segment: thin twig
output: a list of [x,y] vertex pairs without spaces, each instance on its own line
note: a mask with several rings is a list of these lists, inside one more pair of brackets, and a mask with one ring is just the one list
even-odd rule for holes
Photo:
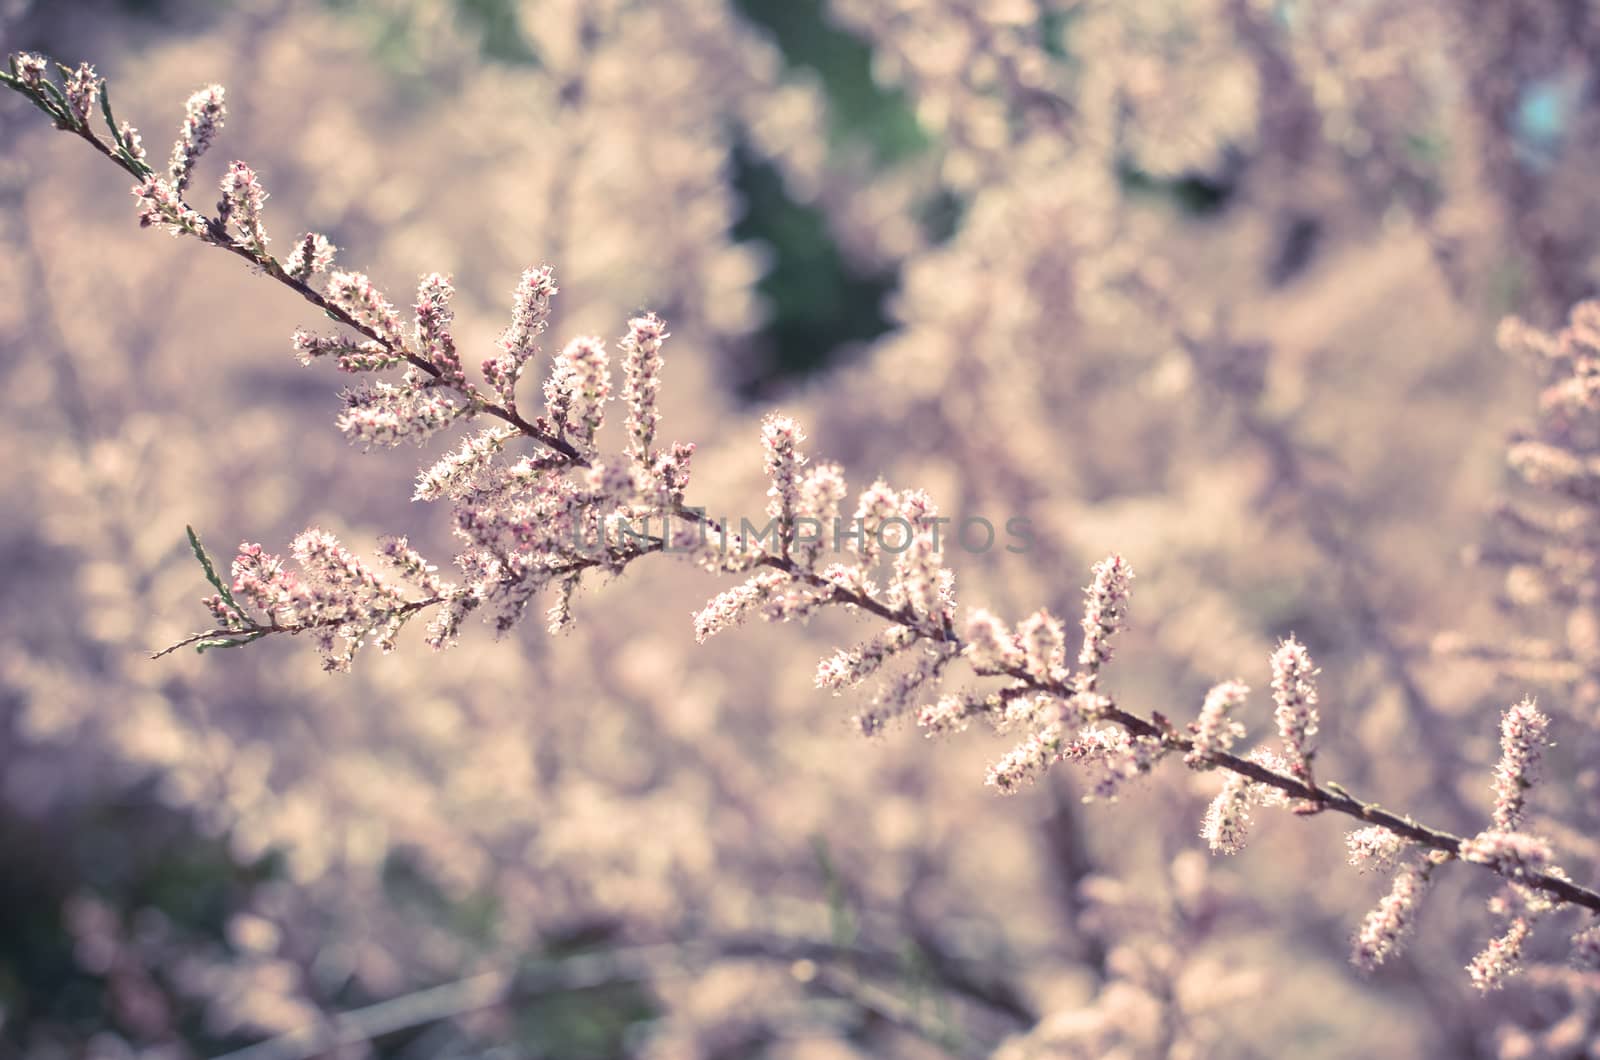
[[[671,973],[688,974],[692,968],[716,960],[757,960],[781,964],[809,961],[848,962],[851,966],[893,976],[903,969],[902,955],[886,950],[813,939],[751,933],[717,939],[638,946],[529,962],[422,990],[335,1015],[320,1024],[295,1030],[229,1053],[216,1060],[306,1060],[341,1047],[368,1043],[384,1036],[500,1006],[616,985],[647,982]],[[961,976],[940,985],[1019,1026],[1032,1025],[1038,1015],[1008,995],[997,995]],[[882,988],[870,990],[871,1011],[894,1018],[896,1023],[939,1040],[925,1021],[913,1018],[908,1006]],[[861,990],[843,990],[840,979],[828,978],[829,990],[865,1006]]]

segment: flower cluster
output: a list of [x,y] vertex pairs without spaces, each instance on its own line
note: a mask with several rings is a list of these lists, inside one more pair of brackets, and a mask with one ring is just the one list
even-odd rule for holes
[[1276,721],[1290,769],[1294,774],[1309,783],[1311,779],[1311,762],[1314,751],[1308,740],[1318,732],[1317,693],[1313,679],[1317,672],[1305,647],[1292,637],[1281,644],[1272,657],[1272,684]]
[[265,253],[268,239],[260,216],[266,196],[254,172],[242,162],[234,162],[221,182],[222,197],[218,204],[217,219],[224,224],[232,223],[251,249],[259,253]]
[[655,314],[650,313],[630,319],[628,333],[619,343],[624,371],[622,399],[628,408],[626,427],[629,439],[629,455],[637,464],[647,466],[654,458],[653,446],[660,418],[656,405],[662,364],[660,354],[663,342],[668,336],[663,323]]
[[1464,860],[1493,866],[1501,874],[1516,878],[1531,870],[1535,871],[1545,868],[1553,857],[1550,844],[1542,839],[1521,833],[1502,831],[1486,831],[1464,841],[1460,846],[1459,855]]
[[1362,872],[1373,870],[1379,871],[1389,869],[1404,849],[1406,844],[1398,834],[1380,826],[1370,826],[1349,832],[1346,837],[1350,864]]
[[[1496,988],[1519,969],[1525,941],[1532,934],[1535,918],[1555,907],[1550,894],[1528,883],[1547,871],[1564,880],[1564,874],[1552,867],[1555,852],[1547,839],[1512,830],[1524,815],[1524,795],[1533,784],[1532,771],[1549,722],[1527,699],[1505,710],[1501,720],[1502,756],[1495,772],[1496,803],[1492,828],[1460,842],[1452,849],[1435,849],[1424,863],[1414,859],[1402,867],[1389,894],[1368,917],[1355,943],[1356,964],[1369,970],[1399,951],[1432,868],[1452,856],[1464,862],[1487,866],[1508,882],[1489,904],[1490,912],[1507,922],[1504,931],[1489,942],[1468,967],[1472,983],[1484,992]],[[1406,854],[1411,844],[1390,828],[1370,827],[1349,834],[1350,862],[1362,869],[1384,867]],[[1574,940],[1574,958],[1581,960],[1582,947]]]
[[1227,681],[1215,686],[1207,693],[1197,722],[1191,724],[1193,750],[1186,756],[1185,763],[1202,768],[1207,765],[1211,754],[1230,751],[1237,740],[1244,738],[1246,731],[1242,723],[1232,717],[1233,713],[1243,708],[1248,698],[1249,687],[1238,681]]
[[482,368],[485,377],[504,406],[514,414],[517,409],[515,393],[524,365],[539,352],[538,339],[548,326],[552,298],[558,293],[553,270],[547,266],[524,271],[514,292],[512,321],[502,334],[500,340],[501,353],[484,361]]
[[1405,863],[1395,877],[1390,890],[1364,920],[1355,938],[1351,961],[1360,969],[1370,971],[1398,954],[1414,929],[1419,906],[1430,885],[1436,862],[1430,858],[1415,858]]
[[1082,671],[1082,686],[1085,691],[1093,691],[1101,667],[1112,658],[1111,638],[1121,627],[1126,618],[1129,583],[1133,577],[1132,570],[1120,556],[1113,556],[1095,567],[1093,583],[1085,590],[1088,600],[1082,622],[1084,638],[1078,661]]
[[[1283,791],[1251,779],[1249,775],[1231,770],[1225,778],[1222,787],[1207,808],[1200,833],[1214,853],[1234,854],[1243,848],[1252,820],[1252,809],[1257,806],[1280,806],[1288,803]],[[1286,776],[1289,772],[1286,762],[1268,749],[1259,747],[1252,750],[1245,760],[1276,774]],[[1205,770],[1216,760],[1218,752],[1208,752],[1203,756],[1196,756],[1193,750],[1186,759],[1192,768]]]
[[[1507,464],[1520,486],[1496,507],[1488,541],[1468,554],[1478,565],[1503,569],[1504,597],[1510,605],[1528,613],[1555,611],[1563,620],[1564,637],[1527,635],[1487,640],[1452,634],[1438,637],[1434,646],[1437,654],[1485,660],[1510,677],[1555,686],[1581,711],[1600,703],[1600,684],[1595,677],[1600,661],[1600,632],[1592,589],[1594,567],[1600,559],[1600,419],[1600,302],[1586,301],[1573,307],[1565,327],[1548,333],[1514,317],[1503,322],[1497,335],[1502,350],[1534,368],[1541,384],[1536,422],[1514,433],[1506,452]],[[1515,793],[1497,783],[1497,799],[1508,799],[1507,812],[1515,812]]]
[[323,235],[314,232],[305,234],[297,240],[294,249],[284,263],[285,270],[290,277],[302,283],[308,282],[313,275],[327,272],[331,268],[337,248]]
[[180,196],[186,191],[197,162],[210,147],[223,126],[226,114],[225,91],[221,85],[210,85],[195,92],[187,101],[185,118],[174,146],[168,171],[172,190]]
[[1243,848],[1251,821],[1251,811],[1259,794],[1255,786],[1245,775],[1235,773],[1227,775],[1221,790],[1209,805],[1202,823],[1201,836],[1214,853],[1236,854]]
[[394,649],[394,637],[413,616],[430,607],[453,600],[460,590],[438,579],[433,568],[401,539],[388,539],[382,548],[386,561],[405,582],[422,591],[422,597],[407,600],[402,589],[383,578],[365,562],[342,546],[333,534],[311,528],[295,538],[290,549],[300,572],[291,571],[279,556],[268,553],[258,544],[243,543],[231,565],[231,585],[220,581],[197,538],[191,536],[192,545],[218,592],[204,602],[220,626],[197,644],[202,648],[234,646],[274,631],[306,632],[313,637],[327,670],[348,670],[356,651],[369,641],[386,654]]
[[1520,825],[1525,809],[1525,793],[1537,780],[1537,772],[1549,725],[1549,718],[1539,711],[1531,699],[1525,699],[1505,712],[1501,726],[1501,757],[1496,767],[1493,785],[1496,797],[1493,814],[1494,828],[1501,832],[1512,832]]
[[80,125],[86,125],[91,114],[98,104],[104,83],[96,74],[94,69],[89,63],[82,63],[75,69],[64,76],[66,98],[72,115]]

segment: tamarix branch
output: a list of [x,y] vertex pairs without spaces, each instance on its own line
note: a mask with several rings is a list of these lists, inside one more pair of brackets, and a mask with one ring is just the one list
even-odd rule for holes
[[[409,322],[365,274],[335,268],[335,248],[318,232],[298,234],[283,261],[271,253],[262,183],[250,166],[232,162],[210,214],[189,203],[196,167],[225,122],[224,90],[214,85],[192,95],[166,170],[149,163],[138,130],[115,119],[103,82],[87,63],[71,70],[26,53],[12,58],[4,82],[134,178],[140,223],[199,240],[243,259],[344,326],[341,334],[294,333],[292,346],[303,363],[324,360],[368,380],[344,391],[338,429],[367,447],[426,442],[442,430],[472,423],[477,431],[419,473],[414,499],[450,503],[459,548],[451,581],[400,537],[386,540],[375,563],[354,555],[324,530],[307,529],[290,546],[294,567],[254,543],[241,546],[224,578],[191,529],[190,541],[214,593],[205,599],[213,626],[157,653],[238,646],[279,634],[310,636],[329,670],[347,670],[362,646],[391,652],[404,625],[426,614],[429,646],[447,648],[476,611],[502,633],[521,622],[536,598],[552,593],[546,621],[553,632],[573,622],[573,600],[588,576],[613,575],[651,553],[675,553],[711,572],[749,575],[694,615],[701,641],[753,615],[786,622],[836,605],[883,624],[872,636],[821,661],[816,684],[837,693],[878,680],[856,720],[865,733],[910,716],[931,735],[958,732],[975,720],[1018,735],[1017,745],[990,769],[989,784],[1010,793],[1064,759],[1091,770],[1094,797],[1108,798],[1167,758],[1225,777],[1200,831],[1214,852],[1238,852],[1257,807],[1280,806],[1302,815],[1338,812],[1363,823],[1348,836],[1352,864],[1393,869],[1394,885],[1355,934],[1353,961],[1368,969],[1398,954],[1415,922],[1419,903],[1446,863],[1461,862],[1498,874],[1505,884],[1490,906],[1504,926],[1468,968],[1475,985],[1491,990],[1511,974],[1538,919],[1566,903],[1600,914],[1600,895],[1557,867],[1552,842],[1522,830],[1551,721],[1528,699],[1504,713],[1492,821],[1474,837],[1454,835],[1356,797],[1314,770],[1321,699],[1312,655],[1292,636],[1270,658],[1277,742],[1241,752],[1248,687],[1234,679],[1214,686],[1188,725],[1121,705],[1100,680],[1128,618],[1133,569],[1118,555],[1095,565],[1075,658],[1062,620],[1042,609],[1013,627],[984,609],[959,614],[952,570],[942,564],[939,530],[947,524],[926,492],[874,482],[853,500],[840,467],[807,458],[802,427],[786,415],[768,415],[761,430],[769,521],[755,534],[686,503],[693,444],[661,444],[656,403],[667,330],[652,313],[629,320],[614,360],[599,337],[572,338],[544,364],[541,344],[559,288],[549,266],[524,271],[513,295],[511,320],[473,382],[452,334],[451,280],[435,272],[421,278]],[[1596,470],[1543,450],[1524,457],[1543,477],[1592,489]],[[1600,925],[1592,921],[1570,939],[1572,959],[1583,967],[1600,970]],[[606,452],[597,440],[618,386],[619,371],[626,446]],[[542,413],[525,412],[518,402],[521,379],[535,363],[544,376]],[[958,661],[981,684],[954,688]],[[829,539],[803,530],[847,526]],[[1573,327],[1592,325],[1595,313],[1585,309]]]

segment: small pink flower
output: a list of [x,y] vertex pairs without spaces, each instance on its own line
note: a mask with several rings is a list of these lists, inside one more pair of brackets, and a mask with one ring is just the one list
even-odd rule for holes
[[325,236],[312,232],[300,236],[284,265],[285,271],[293,278],[303,283],[316,274],[327,272],[331,266],[337,249]]
[[1532,930],[1532,923],[1528,917],[1518,916],[1513,919],[1502,934],[1490,940],[1488,944],[1467,966],[1473,985],[1485,993],[1502,987],[1506,980],[1521,970],[1524,945]]
[[34,53],[19,53],[15,58],[15,67],[19,78],[27,85],[37,89],[42,83],[48,70],[48,62],[45,57]]
[[1024,665],[1030,675],[1042,681],[1054,681],[1064,670],[1066,659],[1065,635],[1062,622],[1046,610],[1042,609],[1020,622],[1017,632],[1024,651]]
[[1206,695],[1198,720],[1193,726],[1193,749],[1185,758],[1185,763],[1204,769],[1213,753],[1231,751],[1236,740],[1245,737],[1245,727],[1230,716],[1232,712],[1242,708],[1249,694],[1249,687],[1238,681],[1227,681],[1214,686]]
[[327,285],[327,298],[359,323],[369,328],[393,350],[402,350],[405,344],[400,319],[393,305],[377,290],[368,276],[357,272],[339,271],[330,275]]
[[1488,865],[1505,875],[1517,877],[1529,870],[1539,871],[1549,864],[1554,854],[1548,840],[1522,833],[1490,830],[1461,842],[1458,855],[1464,860]]
[[1303,781],[1310,782],[1310,763],[1315,751],[1309,741],[1318,731],[1319,717],[1316,707],[1318,697],[1314,679],[1318,672],[1304,646],[1292,636],[1279,645],[1271,660],[1276,721],[1291,773]]
[[1429,886],[1433,864],[1430,860],[1415,859],[1404,864],[1395,877],[1390,891],[1366,917],[1355,939],[1352,956],[1353,964],[1365,971],[1370,971],[1400,952],[1415,926],[1418,907]]
[[1221,790],[1208,807],[1200,833],[1213,852],[1230,855],[1238,853],[1243,847],[1251,821],[1251,810],[1257,800],[1254,784],[1244,775],[1229,772]]
[[104,81],[96,75],[94,68],[89,63],[83,63],[65,77],[65,94],[72,114],[80,126],[86,124],[90,115],[98,103]]
[[767,513],[779,522],[780,540],[786,555],[793,533],[794,521],[800,506],[799,488],[801,471],[807,461],[798,448],[807,438],[799,424],[790,417],[774,413],[763,419],[761,434],[764,455],[763,468],[769,480]]
[[187,101],[185,118],[175,145],[169,169],[171,183],[177,194],[181,195],[187,188],[197,161],[211,145],[223,125],[226,113],[224,88],[219,85],[211,85],[196,92]]
[[1346,837],[1350,864],[1363,872],[1373,869],[1380,870],[1390,868],[1407,845],[1406,840],[1388,829],[1378,826],[1370,826],[1349,832]]
[[1495,804],[1493,814],[1495,831],[1511,832],[1516,830],[1525,814],[1525,793],[1535,783],[1542,750],[1547,740],[1549,720],[1529,698],[1515,704],[1503,714],[1501,728],[1501,754],[1494,776]]
[[222,196],[218,211],[220,220],[232,223],[245,239],[248,246],[259,253],[265,253],[269,241],[262,222],[261,213],[267,196],[252,169],[242,162],[235,161],[220,183]]
[[604,344],[599,338],[581,337],[570,341],[557,356],[552,372],[545,385],[546,406],[549,414],[564,436],[585,449],[592,449],[594,437],[603,420],[603,406],[610,396],[610,373]]
[[440,378],[458,390],[470,393],[471,385],[467,380],[450,331],[454,319],[450,304],[454,289],[448,277],[436,272],[425,275],[420,281],[415,306],[415,336],[418,349],[425,360],[440,372]]
[[1093,583],[1085,590],[1087,599],[1082,624],[1084,639],[1078,662],[1085,672],[1086,685],[1093,688],[1101,667],[1112,658],[1111,639],[1126,623],[1130,581],[1134,577],[1131,568],[1121,556],[1113,555],[1095,565]]
[[663,322],[654,313],[630,319],[628,333],[621,341],[619,347],[624,376],[622,400],[628,407],[626,426],[630,441],[629,452],[636,462],[647,465],[652,458],[652,447],[660,417],[656,407],[657,394],[663,365],[660,350],[667,335]]
[[979,608],[968,612],[965,633],[966,646],[964,652],[970,664],[978,673],[995,673],[1007,671],[1020,665],[1024,657],[1023,651],[1002,621],[987,610]]

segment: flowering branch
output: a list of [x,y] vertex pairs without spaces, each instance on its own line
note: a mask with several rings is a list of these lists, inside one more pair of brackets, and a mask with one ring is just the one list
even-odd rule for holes
[[[519,623],[533,597],[555,587],[550,629],[564,628],[584,573],[615,573],[647,553],[679,552],[710,571],[748,574],[694,616],[700,641],[756,613],[773,622],[804,618],[829,605],[867,613],[888,624],[870,639],[821,661],[816,683],[837,693],[886,674],[857,723],[868,734],[909,715],[931,734],[958,731],[976,719],[1025,736],[990,772],[989,783],[1010,793],[1060,759],[1082,762],[1099,773],[1093,795],[1106,799],[1174,753],[1193,769],[1227,774],[1201,832],[1217,853],[1240,849],[1254,805],[1288,805],[1298,813],[1338,812],[1368,825],[1349,840],[1358,865],[1404,861],[1393,888],[1355,938],[1355,963],[1369,968],[1397,951],[1436,867],[1453,860],[1478,864],[1508,881],[1494,908],[1510,925],[1471,966],[1474,981],[1487,988],[1504,978],[1538,914],[1564,902],[1600,912],[1600,896],[1553,867],[1550,843],[1518,830],[1548,723],[1529,700],[1506,713],[1492,827],[1473,837],[1456,836],[1362,800],[1312,774],[1318,723],[1316,669],[1305,646],[1290,638],[1273,654],[1272,687],[1280,749],[1235,753],[1248,689],[1235,680],[1214,687],[1186,734],[1161,712],[1136,713],[1119,706],[1100,680],[1127,619],[1132,570],[1120,555],[1097,564],[1087,593],[1081,649],[1069,667],[1063,622],[1042,609],[1012,629],[988,611],[972,610],[958,633],[953,572],[940,564],[941,517],[928,494],[875,482],[858,495],[853,517],[844,517],[846,482],[838,466],[807,460],[801,427],[787,416],[769,415],[761,429],[771,522],[759,531],[732,528],[685,503],[693,445],[656,448],[663,322],[651,314],[632,319],[621,343],[627,443],[619,453],[602,453],[596,442],[613,391],[610,359],[600,338],[575,337],[552,358],[543,388],[545,412],[530,420],[517,409],[517,384],[538,355],[557,286],[548,266],[524,271],[513,297],[512,321],[482,368],[486,388],[469,381],[451,334],[450,281],[436,272],[421,279],[410,327],[365,274],[333,270],[334,248],[316,232],[300,236],[283,264],[269,253],[260,180],[243,162],[230,165],[214,216],[191,208],[182,195],[224,118],[223,91],[215,85],[192,96],[166,178],[147,165],[135,129],[115,123],[103,85],[88,65],[61,70],[63,89],[46,78],[44,59],[23,54],[0,79],[136,178],[141,222],[193,237],[243,258],[361,337],[294,334],[300,360],[332,359],[346,373],[403,373],[347,390],[338,426],[352,440],[371,446],[425,441],[441,429],[485,415],[502,423],[476,432],[418,476],[414,499],[452,501],[461,584],[447,582],[400,537],[384,541],[382,574],[322,530],[306,530],[292,544],[297,573],[256,544],[241,545],[225,583],[191,529],[191,544],[215,594],[204,601],[216,624],[165,649],[234,647],[274,634],[312,634],[329,669],[346,669],[363,644],[391,651],[398,631],[418,612],[435,611],[426,640],[436,649],[450,645],[467,615],[484,608],[500,633]],[[1000,689],[937,693],[958,658],[978,677],[1002,680]],[[1600,952],[1593,927],[1574,938],[1574,954],[1585,961]],[[96,101],[110,131],[108,141],[89,126]],[[833,562],[823,562],[825,529],[834,529]],[[519,438],[537,445],[521,457],[507,451]]]

